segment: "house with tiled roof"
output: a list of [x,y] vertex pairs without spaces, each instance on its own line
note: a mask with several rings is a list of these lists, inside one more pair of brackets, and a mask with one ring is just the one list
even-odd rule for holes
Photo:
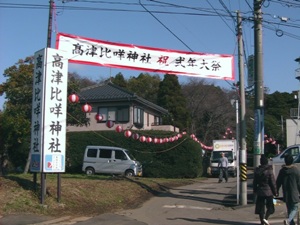
[[[147,100],[140,97],[133,93],[110,82],[107,82],[88,87],[81,90],[79,94],[81,105],[86,103],[92,106],[91,112],[86,113],[86,116],[90,121],[88,126],[68,126],[66,130],[70,132],[77,131],[89,131],[112,130],[113,128],[109,128],[106,123],[113,120],[114,126],[121,125],[124,130],[126,129],[139,130],[141,129],[146,130],[158,130],[175,131],[179,132],[177,127],[176,129],[171,125],[162,125],[162,118],[168,115],[168,110],[165,109]],[[95,118],[97,114],[102,116],[102,120],[98,120]]]

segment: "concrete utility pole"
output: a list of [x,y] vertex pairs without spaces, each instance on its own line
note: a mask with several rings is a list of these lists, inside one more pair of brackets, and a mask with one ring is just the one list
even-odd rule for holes
[[262,14],[261,7],[263,0],[254,0],[254,44],[255,48],[254,53],[254,65],[255,69],[254,78],[255,100],[254,112],[255,114],[255,120],[254,145],[253,166],[255,167],[259,166],[260,162],[260,155],[264,153],[264,144],[263,140],[264,136],[264,95],[263,72],[263,63],[262,40]]
[[49,3],[49,10],[48,25],[47,43],[47,47],[49,48],[51,47],[52,27],[53,10],[54,1],[55,0],[50,0]]
[[[52,30],[52,24],[53,10],[54,0],[50,0],[49,3],[49,10],[48,25],[47,42],[47,48],[51,48],[51,44]],[[40,198],[41,204],[44,204],[46,193],[46,173],[45,173],[42,171],[41,174],[41,200]],[[43,171],[43,166],[42,164],[42,169]],[[34,179],[36,180],[36,176]]]
[[240,112],[240,145],[239,143],[240,148],[240,152],[239,157],[240,155],[239,163],[240,169],[241,191],[240,195],[241,195],[240,201],[241,200],[240,204],[243,205],[247,205],[247,168],[246,145],[246,133],[245,110],[245,96],[244,73],[244,50],[243,46],[242,25],[242,19],[239,11],[237,11],[237,23],[238,51],[238,57],[239,73],[240,89],[239,87],[240,97],[240,105],[241,103]]

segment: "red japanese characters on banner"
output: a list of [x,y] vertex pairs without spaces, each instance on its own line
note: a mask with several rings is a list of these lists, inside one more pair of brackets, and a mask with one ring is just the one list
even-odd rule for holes
[[[175,50],[155,48],[130,44],[123,44],[93,39],[70,34],[58,33],[57,36],[56,48],[65,52],[68,57],[70,62],[75,63],[105,66],[116,68],[129,69],[147,71],[158,73],[170,74],[188,76],[228,80],[235,80],[234,76],[234,56],[227,54],[215,54],[196,52],[191,52]],[[136,58],[132,61],[132,57],[121,57],[118,52],[122,53],[122,56],[135,54]],[[102,49],[105,49],[105,57],[93,57],[102,55]],[[91,46],[93,46],[92,54],[81,54],[84,52],[86,53],[90,51]]]

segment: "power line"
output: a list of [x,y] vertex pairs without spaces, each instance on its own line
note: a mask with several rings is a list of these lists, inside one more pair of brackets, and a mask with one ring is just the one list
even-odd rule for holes
[[152,13],[141,3],[141,0],[139,0],[140,5],[153,17],[166,29],[178,40],[191,51],[193,52],[193,50],[181,39],[173,32],[164,24]]

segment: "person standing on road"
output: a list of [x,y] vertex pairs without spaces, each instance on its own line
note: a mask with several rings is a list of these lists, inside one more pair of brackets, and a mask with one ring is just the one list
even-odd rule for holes
[[223,180],[223,177],[227,183],[228,181],[228,159],[225,155],[223,151],[221,154],[221,158],[220,158],[218,163],[219,171],[219,182],[220,184]]
[[[269,225],[268,219],[270,215],[274,213],[275,209],[273,201],[275,195],[276,196],[277,195],[277,191],[274,173],[273,174],[273,169],[271,165],[268,165],[268,159],[264,156],[266,155],[261,155],[260,162],[261,165],[255,168],[254,172],[253,187],[253,191],[256,196],[255,214],[258,214],[261,222],[261,225]],[[267,209],[265,212],[265,208]]]
[[295,225],[294,219],[298,212],[298,208],[300,189],[300,172],[298,168],[294,165],[293,164],[293,160],[294,160],[292,155],[287,154],[284,159],[286,165],[281,168],[277,177],[276,183],[277,185],[277,190],[279,191],[281,186],[282,186],[283,192],[283,201],[285,202],[288,214],[288,219],[284,220],[284,224],[287,225]]

